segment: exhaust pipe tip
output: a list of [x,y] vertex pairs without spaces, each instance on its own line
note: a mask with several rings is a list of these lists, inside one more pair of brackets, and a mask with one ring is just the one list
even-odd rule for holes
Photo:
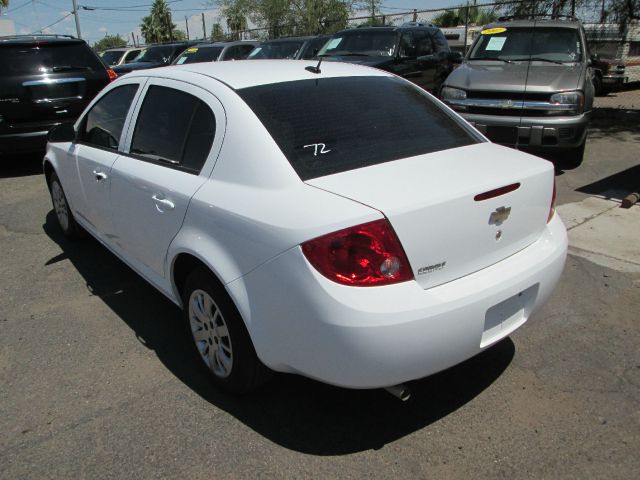
[[410,399],[411,395],[411,390],[407,385],[403,384],[387,387],[384,389],[389,393],[404,402]]

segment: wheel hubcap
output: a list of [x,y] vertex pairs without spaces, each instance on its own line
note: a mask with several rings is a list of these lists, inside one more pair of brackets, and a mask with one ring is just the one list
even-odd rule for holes
[[218,377],[225,378],[230,375],[233,364],[233,358],[231,341],[227,325],[221,312],[214,300],[208,293],[202,290],[194,290],[189,300],[189,316],[191,331],[201,357],[210,370]]
[[67,203],[64,194],[60,185],[57,181],[54,181],[51,186],[51,192],[53,204],[58,220],[63,230],[67,231],[69,224],[69,215]]

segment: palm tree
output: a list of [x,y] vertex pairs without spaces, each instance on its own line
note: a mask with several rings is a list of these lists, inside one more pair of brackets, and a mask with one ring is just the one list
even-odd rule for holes
[[155,0],[151,8],[150,15],[143,17],[140,27],[141,31],[146,43],[156,43],[179,39],[185,36],[182,31],[177,30],[177,26],[171,21],[171,12],[165,0]]
[[226,21],[227,27],[232,33],[232,39],[239,39],[239,32],[247,29],[247,20],[243,10],[239,5],[234,5],[224,9],[224,13],[226,17]]

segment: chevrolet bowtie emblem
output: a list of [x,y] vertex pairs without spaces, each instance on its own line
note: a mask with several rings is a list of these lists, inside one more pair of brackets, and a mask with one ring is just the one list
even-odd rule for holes
[[500,225],[507,220],[510,214],[511,207],[500,207],[490,214],[489,224]]

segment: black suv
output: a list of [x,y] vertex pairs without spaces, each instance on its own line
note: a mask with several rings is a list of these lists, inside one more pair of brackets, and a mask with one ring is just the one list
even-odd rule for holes
[[200,41],[190,41],[188,42],[179,42],[173,43],[152,45],[145,48],[140,55],[136,58],[135,62],[128,63],[113,67],[113,69],[119,76],[135,70],[157,68],[170,65],[183,51],[189,47],[203,43]]
[[60,123],[74,121],[99,91],[117,76],[108,70],[99,58],[83,40],[68,36],[13,36],[0,38],[0,130],[0,156],[21,153],[45,152],[46,136],[51,127]]
[[459,53],[450,51],[448,44],[442,32],[435,25],[410,22],[399,27],[391,26],[361,27],[343,30],[334,34],[319,52],[317,56],[328,57],[327,60],[340,61],[365,65],[385,70],[403,77],[433,93],[439,91],[441,85],[454,68],[454,64],[461,62],[462,58]]

